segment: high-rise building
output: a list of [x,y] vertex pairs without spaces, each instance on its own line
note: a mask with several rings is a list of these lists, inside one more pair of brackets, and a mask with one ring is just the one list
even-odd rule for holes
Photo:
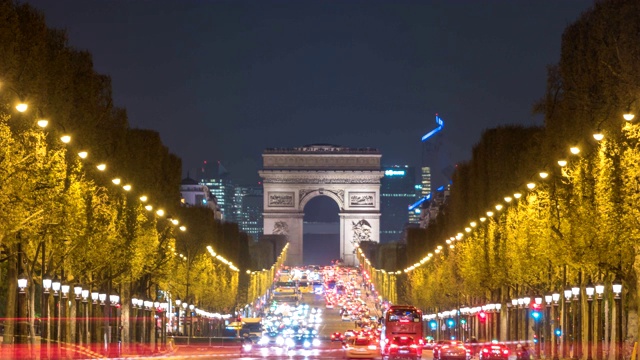
[[240,229],[253,237],[256,242],[263,233],[263,191],[263,187],[253,187],[235,186],[234,209],[234,218]]
[[201,179],[199,183],[206,186],[210,192],[217,200],[218,205],[222,211],[223,221],[235,222],[234,213],[234,202],[235,190],[231,180],[226,177],[221,178],[207,179]]
[[407,208],[415,199],[415,169],[406,165],[400,166],[396,165],[381,168],[384,172],[384,176],[381,180],[380,197],[380,208],[381,212],[380,229],[380,242],[387,242],[395,241],[400,239],[405,225],[408,221],[408,215]]
[[436,113],[436,128],[423,135],[421,139],[422,143],[422,162],[420,176],[420,182],[422,186],[422,197],[429,195],[434,187],[441,183],[445,183],[441,156],[440,149],[442,146],[442,134],[440,133],[444,127],[444,121]]
[[195,179],[191,179],[187,174],[187,178],[183,179],[180,186],[181,200],[183,206],[196,206],[207,207],[213,210],[214,214],[214,218],[220,220],[222,216],[220,208],[217,203],[216,198],[212,196],[207,186],[198,183]]

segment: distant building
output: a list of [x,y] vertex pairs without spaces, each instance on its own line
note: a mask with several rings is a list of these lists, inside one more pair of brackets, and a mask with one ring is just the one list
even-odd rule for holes
[[212,196],[207,186],[200,184],[195,180],[187,176],[187,178],[183,179],[180,186],[181,200],[184,206],[195,206],[208,207],[214,211],[214,216],[217,220],[222,219],[222,214],[219,206],[218,206],[216,198]]
[[450,185],[446,185],[438,188],[429,199],[422,204],[421,216],[420,223],[420,228],[426,228],[440,215],[443,210],[444,206],[448,203],[450,194]]
[[407,207],[415,201],[415,169],[406,165],[395,165],[393,166],[381,167],[384,172],[384,176],[381,180],[380,197],[380,208],[381,212],[380,229],[380,242],[400,241],[405,224],[409,221],[408,216]]
[[201,179],[199,184],[204,185],[208,188],[211,194],[215,197],[222,212],[222,217],[224,221],[232,222],[236,222],[234,211],[234,205],[235,189],[230,179],[223,177],[225,178],[209,179]]
[[253,187],[235,186],[234,206],[234,220],[238,224],[240,229],[253,237],[254,241],[257,241],[264,232],[263,225],[263,217],[262,215],[264,206],[263,199],[263,187]]

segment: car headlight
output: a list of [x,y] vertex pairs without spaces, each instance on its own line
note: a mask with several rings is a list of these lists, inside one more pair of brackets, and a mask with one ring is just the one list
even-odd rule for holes
[[295,343],[293,339],[292,338],[288,338],[285,340],[285,344],[289,347],[291,347],[295,346]]
[[305,340],[303,344],[304,347],[307,348],[311,346],[311,343],[307,340]]
[[320,342],[321,343],[319,339],[315,338],[317,339],[313,339],[313,343],[312,341],[313,346],[320,346]]
[[267,336],[263,336],[259,341],[260,346],[261,345],[265,345],[269,343],[269,338]]
[[282,336],[278,336],[276,339],[276,344],[279,345],[283,345],[284,343],[285,342],[283,337]]

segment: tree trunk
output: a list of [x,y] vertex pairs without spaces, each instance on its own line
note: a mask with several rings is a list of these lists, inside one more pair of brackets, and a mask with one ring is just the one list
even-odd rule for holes
[[[8,260],[7,273],[7,301],[4,327],[3,344],[13,344],[16,326],[16,317],[15,315],[17,310],[16,306],[17,286],[17,256],[10,256]],[[12,251],[16,249],[12,247]]]

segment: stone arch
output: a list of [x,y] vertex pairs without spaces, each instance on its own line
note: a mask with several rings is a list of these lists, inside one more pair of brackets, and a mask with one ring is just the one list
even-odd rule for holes
[[264,200],[264,234],[281,234],[286,235],[290,245],[287,260],[288,265],[303,265],[303,224],[304,208],[311,199],[320,196],[330,197],[338,205],[340,220],[340,254],[347,265],[356,265],[355,250],[358,242],[365,238],[369,241],[379,242],[380,204],[380,180],[384,175],[380,168],[381,155],[376,149],[368,148],[357,149],[325,144],[319,144],[295,148],[284,148],[268,149],[263,152],[263,169],[258,173],[263,180]]
[[[322,189],[318,189],[305,193],[301,193],[302,195],[299,200],[298,209],[301,212],[303,212],[306,204],[314,198],[320,196],[326,196],[330,198],[335,201],[338,206],[340,212],[344,211],[344,194],[341,199],[338,191]],[[341,191],[343,195],[345,190],[338,190]]]

